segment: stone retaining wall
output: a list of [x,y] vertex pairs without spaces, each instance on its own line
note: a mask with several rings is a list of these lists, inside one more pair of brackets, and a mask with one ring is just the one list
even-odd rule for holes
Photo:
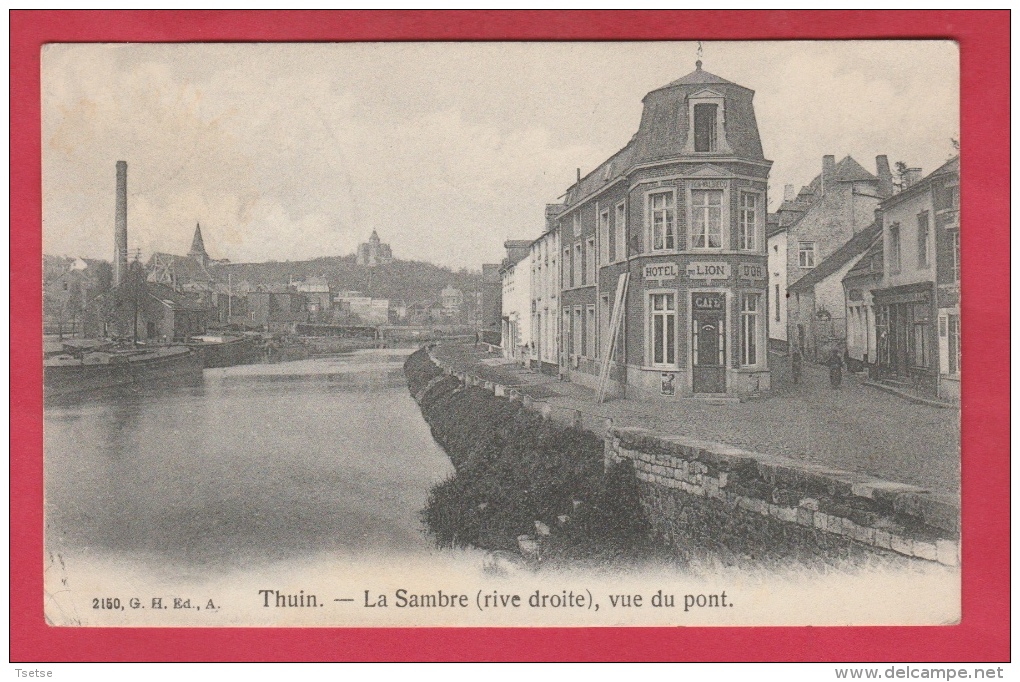
[[878,549],[953,566],[959,565],[959,506],[917,487],[762,453],[752,452],[721,444],[653,432],[645,429],[614,427],[613,420],[528,397],[516,387],[494,383],[445,365],[430,352],[431,361],[466,386],[479,386],[515,401],[555,422],[588,431],[605,439],[606,466],[629,459],[640,484],[642,504],[655,533],[669,540],[699,533],[689,525],[697,519],[688,511],[702,502],[710,502],[709,514],[730,516],[729,522],[759,518],[786,526],[802,541],[823,545],[835,539],[848,540]]

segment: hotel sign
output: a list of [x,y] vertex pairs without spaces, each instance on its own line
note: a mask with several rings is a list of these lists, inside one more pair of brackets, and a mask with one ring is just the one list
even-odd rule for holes
[[709,281],[718,279],[723,280],[730,278],[729,264],[725,262],[690,262],[687,267],[687,275],[689,279],[696,280],[705,280]]
[[739,270],[739,278],[749,280],[763,280],[767,279],[767,275],[765,266],[760,264],[753,264],[743,263],[738,266]]
[[676,279],[678,271],[676,263],[652,263],[644,266],[643,271],[643,280],[658,280],[660,281]]

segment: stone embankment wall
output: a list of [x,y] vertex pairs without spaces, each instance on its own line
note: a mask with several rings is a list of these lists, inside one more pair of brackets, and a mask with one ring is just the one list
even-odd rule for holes
[[907,556],[956,566],[959,562],[959,513],[957,507],[919,488],[712,443],[653,433],[642,428],[610,428],[606,436],[607,461],[631,460],[641,487],[641,501],[655,533],[677,543],[708,539],[704,530],[727,524],[711,517],[727,517],[758,529],[753,532],[771,542],[828,546],[841,538]]
[[534,400],[514,388],[484,380],[441,363],[431,352],[432,362],[444,372],[419,393],[425,395],[432,386],[452,376],[464,387],[477,386],[540,413],[546,420],[587,431],[605,440],[605,465],[630,462],[638,482],[639,498],[652,533],[675,547],[709,547],[721,553],[757,559],[797,555],[829,555],[849,549],[873,549],[954,566],[959,565],[959,506],[917,487],[724,445],[634,428],[615,427],[612,420]]

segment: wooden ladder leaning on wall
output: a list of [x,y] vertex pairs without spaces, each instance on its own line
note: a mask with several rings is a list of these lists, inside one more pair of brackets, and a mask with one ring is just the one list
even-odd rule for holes
[[610,322],[608,337],[605,341],[602,356],[602,364],[597,387],[597,403],[604,403],[609,379],[611,360],[616,351],[619,334],[623,321],[623,308],[629,281],[629,273],[624,273],[619,276],[612,315]]

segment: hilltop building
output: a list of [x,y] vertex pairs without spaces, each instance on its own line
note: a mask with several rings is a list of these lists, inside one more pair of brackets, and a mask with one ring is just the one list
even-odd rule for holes
[[[764,157],[754,112],[752,90],[705,71],[698,60],[695,71],[646,95],[639,129],[627,145],[567,190],[563,209],[558,216],[561,287],[560,370],[571,380],[595,386],[603,363],[609,361],[609,392],[668,399],[690,394],[750,394],[769,390],[770,376],[766,351],[768,282],[765,228],[767,183],[771,162]],[[610,328],[618,282],[624,274],[630,277],[618,332]],[[611,336],[618,338],[613,357],[605,357]]]
[[376,230],[373,230],[368,242],[359,244],[357,252],[357,264],[362,266],[373,267],[388,264],[393,261],[391,246],[381,242]]

